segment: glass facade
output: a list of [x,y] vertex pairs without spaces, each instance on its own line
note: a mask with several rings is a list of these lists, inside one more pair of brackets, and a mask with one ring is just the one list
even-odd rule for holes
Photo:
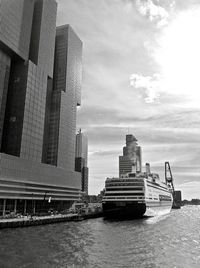
[[56,202],[61,201],[66,202],[80,199],[81,177],[79,172],[75,172],[76,117],[77,105],[80,105],[81,91],[82,57],[82,43],[69,25],[59,26],[56,31],[56,22],[57,4],[55,0],[0,0],[0,119],[0,142],[1,146],[0,157],[1,172],[0,177],[0,202],[6,207],[4,201],[9,204],[8,200],[42,200],[47,193]]
[[84,166],[87,166],[88,158],[88,140],[86,136],[82,133],[81,132],[80,130],[79,132],[76,136],[76,155],[74,156],[79,157],[80,157],[84,159],[85,163]]
[[76,155],[75,162],[75,170],[81,173],[81,177],[82,191],[83,192],[86,194],[88,194],[88,180],[89,170],[87,166],[88,150],[88,140],[86,136],[82,133],[81,134],[81,130],[79,130],[79,132],[76,136],[76,152],[75,157]]
[[33,12],[34,6],[34,0],[0,0],[0,19],[1,23],[0,28],[0,43],[8,49],[10,53],[15,53],[24,59],[28,59],[29,51],[30,39],[32,23]]
[[0,148],[2,143],[3,128],[5,113],[6,103],[7,97],[8,85],[10,70],[11,58],[6,54],[2,51],[0,49]]
[[1,148],[2,152],[16,156],[20,156],[20,149],[21,145],[22,131],[24,112],[26,89],[27,75],[28,65],[21,60],[19,61],[11,63],[11,67],[9,80],[9,84],[7,98],[6,106],[4,123],[3,132],[2,146]]
[[54,80],[50,115],[49,132],[49,141],[47,157],[47,163],[59,166],[60,167],[65,167],[70,170],[74,169],[75,163],[75,154],[76,132],[76,121],[77,107],[80,103],[80,91],[82,67],[82,43],[69,25],[65,25],[57,28],[56,35],[55,57],[54,74]]
[[31,37],[30,50],[30,60],[40,67],[46,72],[48,76],[53,77],[54,53],[55,45],[56,19],[57,3],[53,0],[36,0],[35,5],[33,19],[33,24]]
[[39,162],[41,162],[42,157],[43,141],[44,126],[45,114],[46,96],[47,86],[47,76],[42,68],[37,66],[30,61],[29,60],[26,88],[26,95],[24,111],[23,126],[22,133],[21,146],[20,157]]
[[126,134],[126,145],[127,146],[123,147],[123,156],[119,156],[119,176],[121,176],[123,174],[129,173],[133,171],[136,172],[141,172],[142,168],[142,158],[141,147],[137,145],[137,140],[132,134],[128,134],[127,136]]

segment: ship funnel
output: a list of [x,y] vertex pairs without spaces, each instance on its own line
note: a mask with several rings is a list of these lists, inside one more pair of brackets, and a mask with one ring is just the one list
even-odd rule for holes
[[148,163],[146,163],[146,173],[148,174],[152,173],[150,171],[150,164]]

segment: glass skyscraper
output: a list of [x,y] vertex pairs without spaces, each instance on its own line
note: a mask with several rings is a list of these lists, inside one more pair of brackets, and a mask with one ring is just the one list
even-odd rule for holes
[[89,170],[87,165],[88,155],[88,140],[84,133],[80,132],[82,131],[80,129],[79,132],[76,136],[76,149],[75,158],[75,170],[81,173],[81,179],[82,189],[81,187],[82,192],[88,195],[88,182]]
[[137,172],[141,172],[142,170],[142,155],[141,148],[142,147],[138,146],[137,140],[132,134],[128,134],[127,136],[126,134],[126,146],[123,147],[123,156],[119,156],[119,176],[121,176],[123,174],[129,173],[133,171]]
[[[80,173],[74,171],[75,161],[76,127],[76,119],[77,105],[80,105],[81,92],[82,56],[82,43],[71,27],[67,25],[56,27],[57,3],[53,0],[0,0],[0,133],[0,215],[10,211],[21,212],[39,211],[49,207],[56,209],[65,209],[74,201],[80,199],[81,179]],[[52,200],[50,204],[46,201],[50,196]]]

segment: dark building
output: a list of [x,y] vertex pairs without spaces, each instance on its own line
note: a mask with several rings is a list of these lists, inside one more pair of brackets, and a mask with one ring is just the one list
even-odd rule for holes
[[76,150],[75,167],[75,171],[77,171],[81,173],[81,178],[82,192],[88,195],[88,176],[89,170],[87,166],[88,150],[88,141],[86,136],[80,130],[78,134],[76,136]]
[[75,160],[75,170],[78,172],[82,172],[82,170],[85,165],[85,160],[81,157],[76,157]]
[[182,198],[181,191],[177,190],[175,190],[173,194],[173,200],[174,198],[173,203],[172,209],[173,208],[180,208],[182,204]]
[[82,192],[84,192],[87,196],[88,194],[88,184],[89,168],[85,166],[84,166],[82,170],[81,177],[82,175],[82,179],[81,183],[82,187]]
[[120,176],[127,173],[132,172],[132,171],[134,167],[134,171],[139,172],[141,172],[142,168],[142,158],[141,147],[137,145],[137,140],[132,134],[128,134],[127,136],[126,134],[126,145],[127,146],[123,147],[123,156],[119,156],[119,176]]
[[[80,105],[81,92],[82,54],[82,43],[69,25],[60,26],[56,30],[56,21],[57,5],[54,0],[1,0],[0,22],[0,128],[0,214],[4,214],[8,211],[31,212],[36,212],[49,207],[57,209],[63,209],[70,206],[72,202],[80,199],[81,181],[80,173],[74,171],[76,138],[76,121],[77,105]],[[46,200],[51,200],[50,205]]]

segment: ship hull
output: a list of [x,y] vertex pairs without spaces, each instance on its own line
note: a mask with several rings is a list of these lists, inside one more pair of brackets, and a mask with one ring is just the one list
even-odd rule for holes
[[141,203],[137,202],[119,202],[115,201],[117,202],[106,202],[102,204],[103,206],[103,214],[105,218],[133,218],[131,219],[137,218],[141,218],[145,216],[151,216],[164,215],[169,213],[171,209],[172,203],[173,202],[145,202]]
[[170,213],[172,206],[172,201],[161,201],[157,202],[146,202],[146,209],[145,216],[156,216],[165,215],[169,213]]

